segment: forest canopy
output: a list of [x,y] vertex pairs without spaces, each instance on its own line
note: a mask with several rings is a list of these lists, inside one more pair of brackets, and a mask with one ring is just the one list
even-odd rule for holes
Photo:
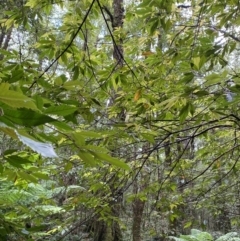
[[238,0],[141,0],[137,1],[131,0],[1,0],[0,5],[0,159],[0,240],[43,240],[126,241],[169,240],[170,236],[178,240],[205,240],[207,236],[212,240],[223,240],[234,232],[235,238],[239,237],[240,211],[239,195],[240,119],[239,111],[240,91],[240,54],[239,50],[240,36],[240,4]]

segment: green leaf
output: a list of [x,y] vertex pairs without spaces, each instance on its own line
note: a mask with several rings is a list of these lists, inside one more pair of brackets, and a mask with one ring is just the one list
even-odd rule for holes
[[33,176],[32,175],[22,171],[20,171],[16,174],[18,174],[18,176],[24,180],[28,181],[29,183],[29,181],[34,183],[38,183],[38,179],[37,179]]
[[8,125],[9,122],[15,124],[29,127],[36,126],[51,122],[56,121],[56,120],[48,116],[40,114],[31,110],[27,109],[20,109],[16,110],[4,109],[4,115],[2,116],[0,116],[0,120]]
[[48,180],[49,180],[49,175],[48,175],[44,173],[38,172],[33,172],[33,174],[31,174],[39,179]]
[[22,168],[22,164],[27,164],[32,163],[32,162],[25,158],[23,158],[17,155],[8,155],[6,156],[5,157],[5,158],[9,163],[10,164],[13,166],[20,168]]
[[88,145],[90,144],[83,146],[82,148],[86,150],[89,150],[97,152],[106,153],[109,151],[105,148],[100,146],[92,145]]
[[68,161],[64,168],[65,171],[68,172],[73,168],[73,164],[72,163]]
[[38,5],[38,1],[36,0],[28,0],[26,4],[25,5],[25,6],[29,6],[29,7],[33,8]]
[[221,82],[222,79],[223,81],[223,76],[219,74],[214,73],[209,75],[206,77],[206,79],[208,84],[216,84]]
[[201,58],[200,57],[196,57],[192,59],[193,63],[197,70],[201,69],[200,68],[200,62]]
[[77,80],[79,76],[79,67],[78,66],[74,66],[73,71],[74,72],[73,76],[73,80]]
[[30,109],[37,110],[37,108],[35,104],[32,99],[31,99],[19,92],[15,91],[9,90],[10,85],[6,83],[2,83],[1,85],[0,83],[0,101],[5,104],[14,108],[25,108]]
[[96,157],[97,159],[105,161],[115,166],[122,168],[126,170],[130,170],[130,167],[125,163],[116,158],[112,157],[109,155],[105,153],[100,153],[91,151],[89,152],[93,154],[92,155]]
[[35,95],[33,98],[35,101],[36,105],[39,110],[42,110],[43,106],[43,100],[39,95]]
[[143,8],[139,8],[136,10],[136,14],[139,15],[149,15],[152,9],[153,8],[149,7],[149,4],[148,6]]
[[179,115],[180,117],[180,122],[183,123],[187,117],[189,112],[189,106],[190,108],[189,103],[187,103],[181,110]]
[[50,114],[62,116],[70,115],[71,114],[78,110],[78,107],[71,106],[65,105],[60,105],[58,106],[52,106],[48,108],[43,112],[46,114]]
[[190,222],[185,223],[184,228],[188,228],[192,226],[192,221],[188,221]]
[[62,61],[66,66],[68,62],[68,57],[66,52],[62,54],[60,58],[61,61],[60,62]]
[[148,133],[141,133],[142,137],[150,143],[155,143],[154,135],[152,135]]
[[74,80],[72,81],[68,81],[63,84],[63,88],[67,90],[73,90],[80,89],[82,87],[82,83],[78,80]]
[[72,137],[77,145],[80,146],[84,146],[85,144],[85,138],[82,134],[78,132],[74,132],[72,135]]
[[57,129],[65,131],[70,131],[68,132],[73,131],[73,128],[66,124],[66,123],[58,121],[55,121],[50,123],[57,128]]
[[92,131],[81,131],[77,133],[80,133],[78,134],[86,137],[98,138],[101,138],[103,136],[101,135],[103,134]]
[[154,1],[150,0],[151,1],[147,0],[145,0],[141,2],[138,6],[139,8],[143,8],[151,6],[154,4]]
[[4,132],[6,134],[14,139],[17,139],[17,136],[14,129],[12,128],[4,127],[0,127],[0,131]]
[[188,83],[192,81],[194,77],[194,74],[191,72],[187,73],[185,73],[183,79],[180,81],[187,84]]
[[151,22],[150,31],[150,35],[153,35],[157,29],[157,28],[159,24],[159,18],[155,18],[157,19],[153,22]]
[[96,161],[93,156],[93,155],[86,151],[82,150],[78,153],[78,156],[88,165],[92,166],[96,166]]

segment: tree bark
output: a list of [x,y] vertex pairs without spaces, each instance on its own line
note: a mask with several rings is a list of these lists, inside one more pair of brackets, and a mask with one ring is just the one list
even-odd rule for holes
[[[132,240],[135,241],[141,241],[141,229],[142,219],[145,203],[146,202],[139,199],[140,198],[135,198],[132,205],[133,209],[133,216],[132,233]],[[134,187],[134,193],[138,194],[138,185],[136,181],[135,180]]]
[[[123,26],[124,13],[123,0],[113,0],[113,18],[112,23],[113,31],[118,28],[122,28]],[[121,38],[117,40],[114,40],[117,42],[113,43],[114,47],[113,53],[113,57],[120,66],[123,66],[123,48],[122,44],[123,42]]]
[[[96,222],[95,220],[94,231],[94,241],[122,241],[122,234],[119,223],[115,220],[113,220],[111,224],[107,223],[106,222],[101,220],[97,220]],[[105,7],[103,8],[107,13],[111,19],[112,24],[113,32],[118,28],[122,28],[123,24],[124,11],[123,4],[123,0],[113,0],[113,14]],[[114,39],[113,42],[113,57],[116,62],[118,66],[122,67],[123,65],[123,54],[122,39]],[[119,218],[121,209],[121,200],[116,200],[116,203],[110,204],[109,202],[109,206],[111,206],[111,213],[113,217]],[[110,185],[110,188],[113,194],[116,192],[115,188]],[[113,104],[114,101],[116,97],[117,96],[113,95],[114,97],[110,105]],[[87,37],[87,33],[86,31],[85,38],[85,44],[86,44]],[[85,49],[87,48],[87,45],[85,45]]]
[[[133,183],[133,192],[136,196],[132,203],[133,213],[132,235],[132,240],[135,241],[142,241],[141,234],[141,229],[143,214],[145,206],[146,201],[139,198],[137,195],[138,194],[144,191],[150,178],[150,174],[148,173],[144,173],[144,169],[137,178],[136,176],[135,179]],[[150,145],[151,144],[147,143],[143,145],[142,149],[142,153],[143,155],[149,151]]]

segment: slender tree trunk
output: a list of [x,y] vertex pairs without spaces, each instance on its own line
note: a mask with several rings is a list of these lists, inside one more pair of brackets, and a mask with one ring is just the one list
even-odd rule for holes
[[[122,28],[123,26],[123,22],[124,14],[123,16],[124,11],[123,4],[123,0],[113,0],[113,18],[112,23],[113,31],[117,28]],[[121,41],[116,44],[112,43],[114,44],[113,58],[118,62],[120,66],[122,66],[123,60],[123,52],[122,41]],[[117,221],[113,221],[112,228],[111,226],[112,233],[112,237],[113,237],[112,241],[122,241],[122,234],[119,223]],[[121,199],[119,200],[115,200],[117,201],[112,207],[112,214],[117,218],[119,218],[121,210]],[[105,241],[109,241],[111,240],[107,240]]]
[[[116,220],[114,219],[111,224],[107,223],[103,220],[99,220],[95,221],[94,230],[94,241],[122,241],[122,233],[120,227],[119,222],[115,221],[120,217],[121,207],[121,200],[116,200],[116,202],[108,205],[111,206],[111,212],[112,216],[116,218]],[[112,31],[116,30],[116,28],[121,28],[123,25],[124,10],[123,5],[123,0],[113,0],[113,14],[105,7],[104,8],[107,13],[111,19],[113,28]],[[113,42],[113,58],[119,67],[123,67],[123,54],[122,39],[115,39]],[[87,48],[87,42],[88,34],[87,29],[85,33],[85,38],[84,49],[86,52]],[[113,194],[116,192],[113,184],[110,188]],[[114,97],[110,104],[112,106],[117,95],[113,94]],[[117,177],[112,179],[116,182]],[[120,119],[120,117],[117,118]],[[117,152],[116,155],[117,157]]]
[[[133,216],[132,233],[132,240],[135,241],[141,241],[141,229],[142,219],[145,203],[146,202],[139,199],[140,198],[135,198],[135,199],[132,204],[133,210]],[[134,183],[134,193],[137,194],[138,192],[138,184],[136,180]]]
[[[133,192],[136,196],[132,203],[133,213],[132,235],[132,240],[135,241],[142,241],[141,235],[141,231],[142,221],[146,200],[142,200],[136,195],[144,191],[150,178],[150,174],[148,173],[144,173],[144,170],[142,170],[142,171],[138,178],[140,179],[135,178],[133,185]],[[147,143],[143,145],[142,151],[143,155],[149,151],[150,145],[151,144]]]
[[[6,31],[4,30],[6,29],[2,28],[2,31],[0,35],[0,49],[7,50],[7,49],[9,45],[9,43],[11,39],[12,32],[12,28],[11,28]],[[1,53],[0,58],[0,60],[2,60],[4,56]]]
[[[178,205],[176,209],[174,211],[177,216],[174,220],[170,220],[169,227],[171,236],[172,235],[177,236],[180,234],[184,234],[188,231],[187,230],[183,228],[184,224],[187,220],[185,220],[189,217],[188,214],[192,213],[191,207],[186,205],[184,203],[179,205]],[[181,142],[177,143],[177,154],[175,162],[182,158],[193,159],[194,157],[194,140],[188,140],[185,142]],[[184,173],[183,173],[178,176],[177,180],[178,186],[178,195],[183,195],[184,193],[184,188],[183,184],[187,181],[185,176]],[[166,154],[171,155],[171,149],[167,150],[165,147],[165,154],[166,165],[172,165],[172,161],[169,162],[169,158]]]
[[12,28],[11,28],[7,31],[5,39],[3,46],[3,49],[6,50],[8,48],[9,42],[11,38],[12,32]]
[[[219,214],[215,216],[216,217],[212,220],[213,224],[213,227],[215,231],[220,231],[226,233],[230,232],[231,230],[231,221],[229,216],[229,212],[227,207],[226,205],[226,201],[225,197],[219,197],[216,201],[216,206],[219,207],[218,210]],[[222,176],[221,170],[219,168],[219,176]],[[222,184],[221,180],[218,184],[220,187]]]
[[87,50],[88,52],[88,28],[87,30],[86,26],[85,24],[85,29],[83,30],[82,31],[84,37],[84,41],[83,48],[82,48],[84,53],[83,54],[82,61],[85,61]]
[[0,35],[0,48],[2,48],[3,42],[5,36],[5,32],[3,28],[2,27],[2,31]]
[[[112,23],[113,31],[117,28],[122,28],[123,26],[124,13],[123,0],[113,0],[113,12],[114,10],[113,17],[113,21]],[[123,42],[121,38],[119,39],[115,39],[115,41],[117,42],[113,43],[114,47],[113,53],[113,57],[117,62],[120,66],[123,66],[123,48],[122,44]]]

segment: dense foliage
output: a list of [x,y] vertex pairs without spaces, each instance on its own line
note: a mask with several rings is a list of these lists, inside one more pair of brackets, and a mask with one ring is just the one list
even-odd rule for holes
[[[198,230],[194,229],[192,229],[190,235],[182,235],[178,238],[179,237],[172,237],[171,236],[172,240],[179,241],[210,241],[214,240],[211,234],[210,234],[206,232],[202,232]],[[238,234],[235,232],[231,232],[224,235],[223,235],[216,239],[216,241],[239,241],[240,239],[238,236],[237,238]]]
[[106,241],[164,239],[169,236],[189,233],[189,227],[225,233],[238,230],[239,221],[239,134],[240,118],[239,114],[240,86],[239,60],[240,24],[240,4],[238,0],[194,0],[190,1],[172,0],[143,0],[139,1],[107,0],[36,0],[4,1],[0,2],[0,104],[1,155],[0,170],[0,240],[83,240]]

